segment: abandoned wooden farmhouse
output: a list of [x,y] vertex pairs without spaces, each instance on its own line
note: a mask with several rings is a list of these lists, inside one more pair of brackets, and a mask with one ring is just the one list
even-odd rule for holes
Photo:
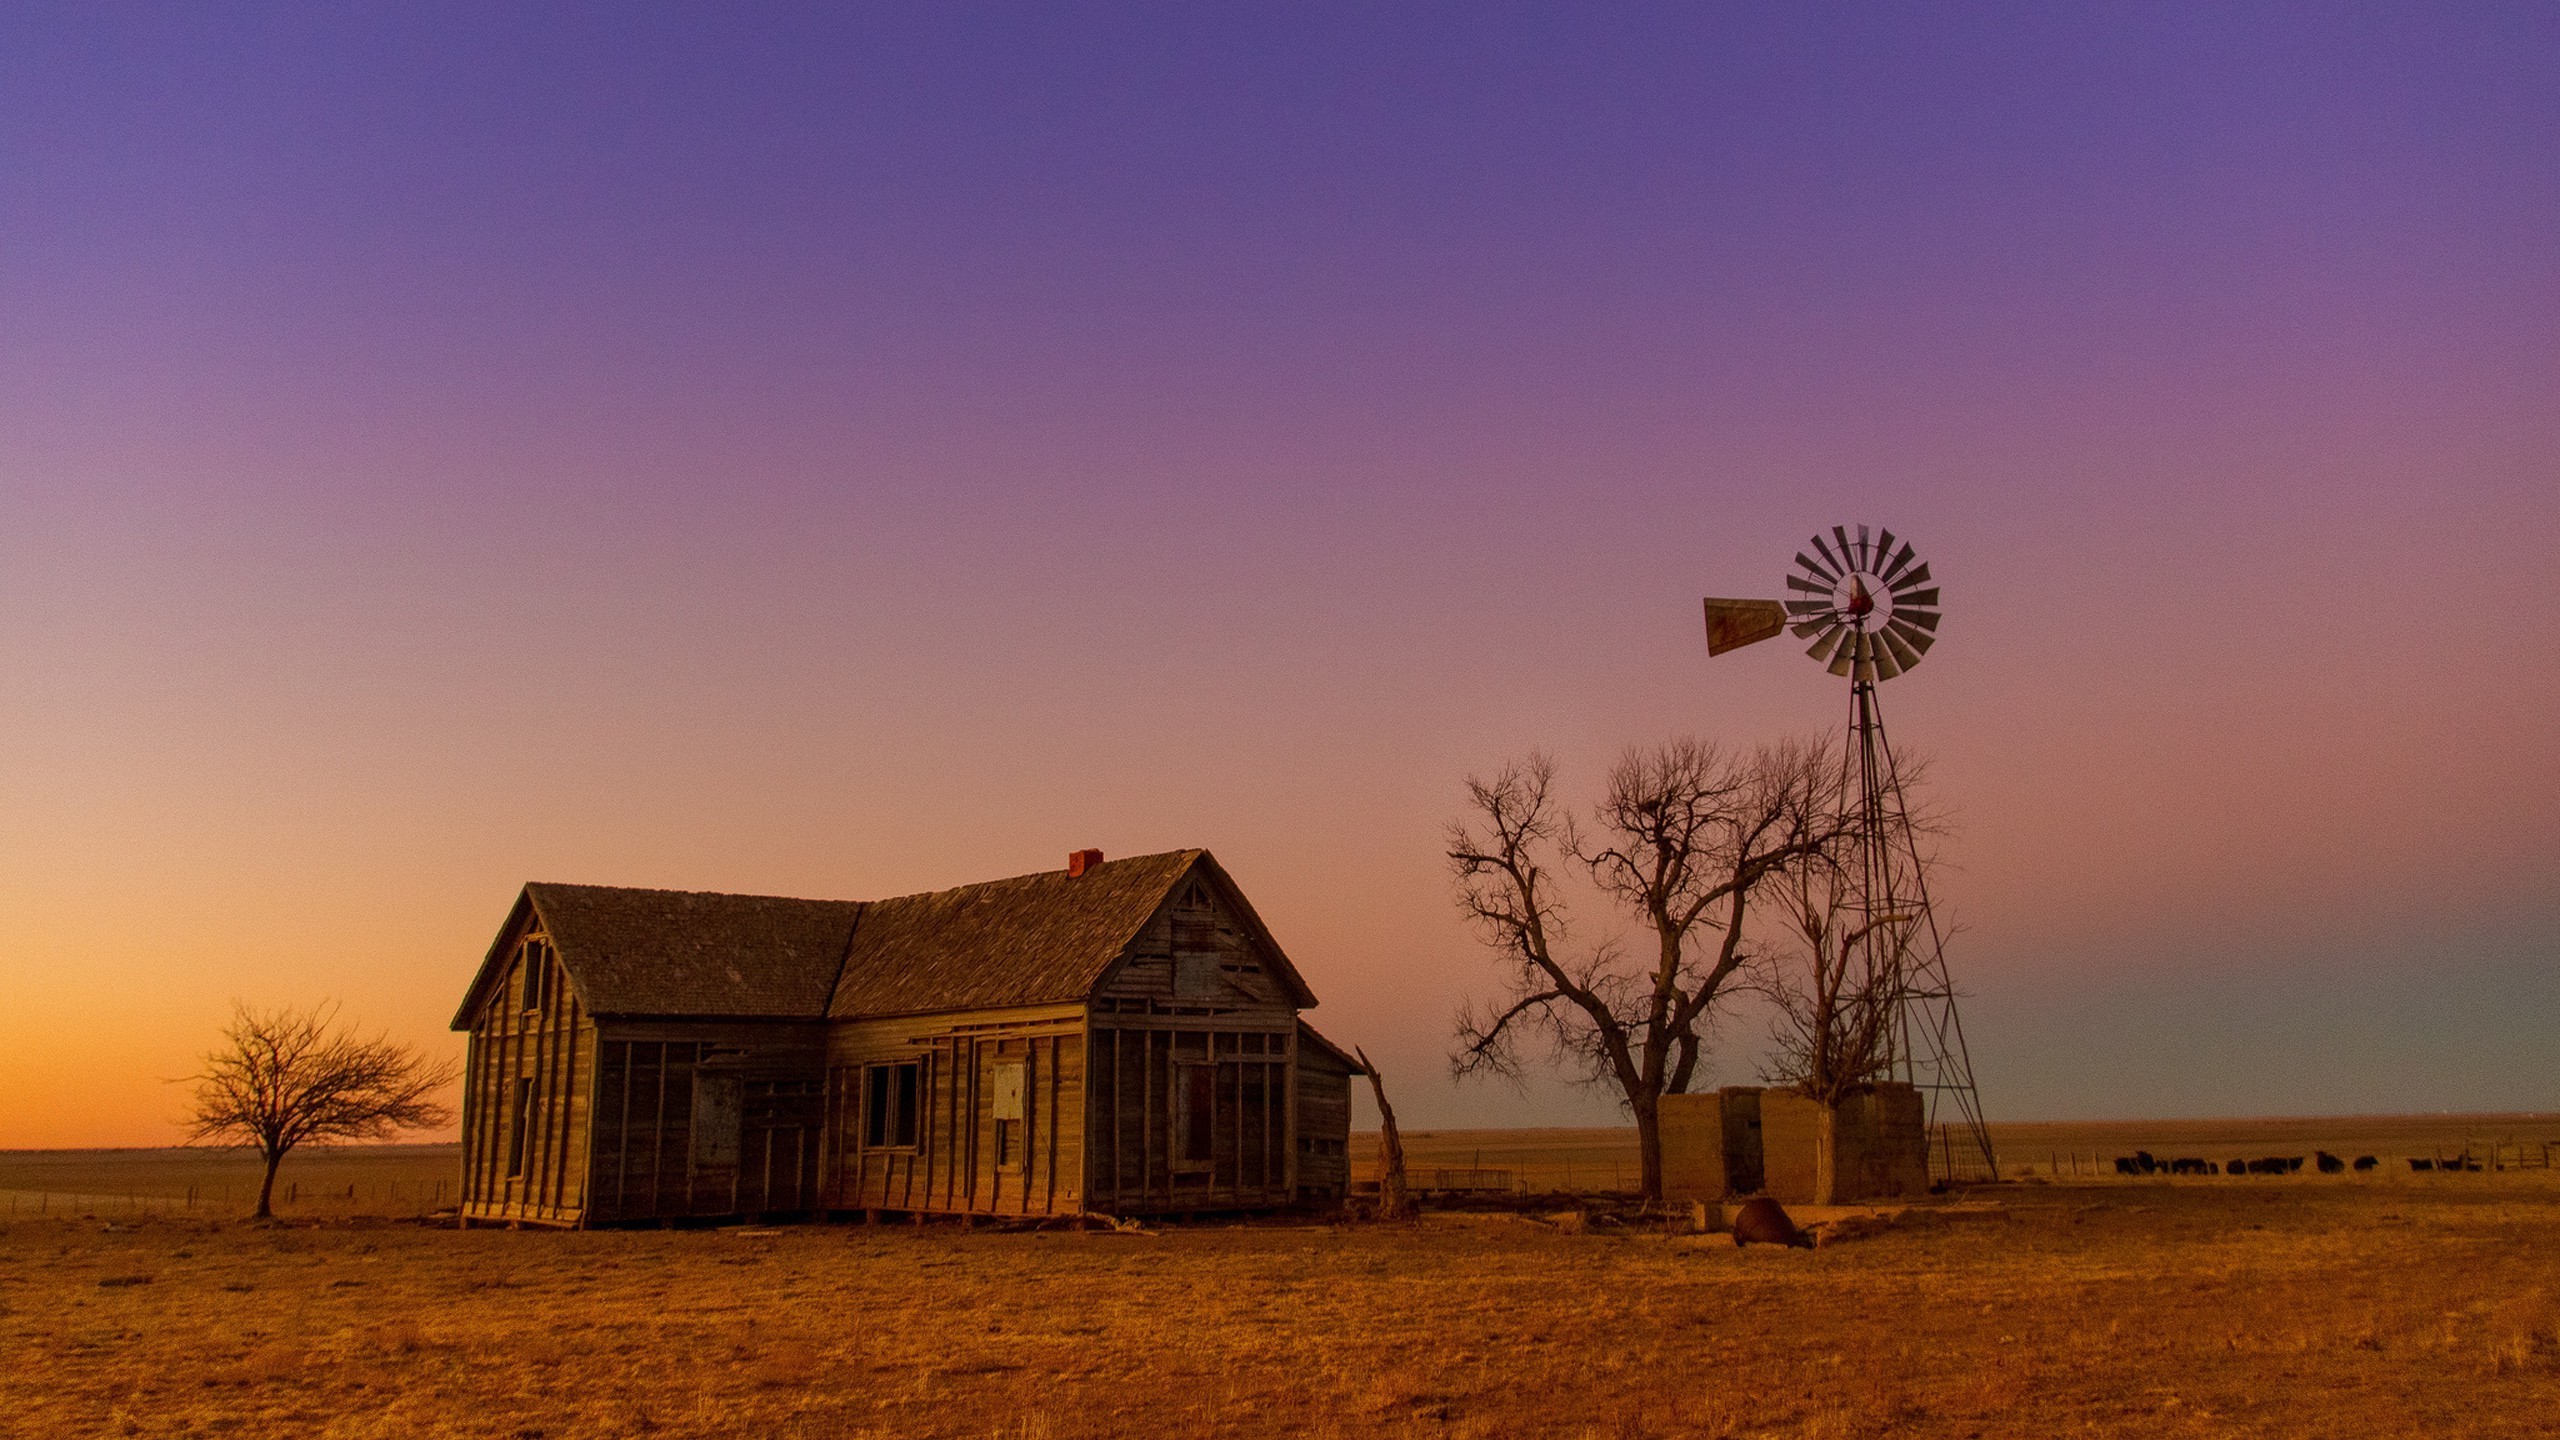
[[1065,869],[881,901],[834,901],[539,883],[523,887],[452,1022],[469,1035],[463,1122],[463,1221],[586,1226],[703,1217],[856,1212],[1014,1216],[1100,1212],[1123,1215],[1338,1204],[1346,1188],[1351,1079],[1361,1068],[1300,1018],[1316,999],[1228,875],[1205,850],[1111,860],[1080,850]]

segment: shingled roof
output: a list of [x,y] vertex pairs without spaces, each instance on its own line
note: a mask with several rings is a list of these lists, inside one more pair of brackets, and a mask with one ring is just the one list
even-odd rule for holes
[[1275,970],[1304,1006],[1315,1002],[1222,869],[1205,851],[1193,849],[1106,862],[1072,878],[1063,869],[883,901],[868,906],[854,934],[829,1015],[842,1018],[1078,1001],[1084,998],[1185,877],[1197,869],[1210,876],[1239,916],[1278,960]]
[[[1206,875],[1274,962],[1274,972],[1303,1007],[1315,1000],[1236,887],[1207,852],[1193,849],[1105,862],[1074,878],[1057,870],[869,903],[544,883],[528,884],[497,944],[503,947],[528,905],[549,935],[585,1008],[592,1014],[796,1019],[847,1018],[1083,1000],[1184,878],[1196,870]],[[504,970],[506,958],[495,945],[454,1024],[467,1029],[484,991]]]
[[814,1017],[823,1012],[861,909],[857,902],[539,883],[526,886],[528,896],[592,1014],[697,1014],[740,1017]]

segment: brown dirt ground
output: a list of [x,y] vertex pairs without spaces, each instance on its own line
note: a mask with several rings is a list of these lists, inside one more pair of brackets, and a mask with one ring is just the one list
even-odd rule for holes
[[1993,1218],[1925,1219],[1816,1252],[1767,1250],[1654,1229],[1563,1231],[1523,1218],[1442,1212],[1411,1226],[1205,1225],[1141,1237],[820,1225],[700,1231],[466,1232],[356,1219],[265,1228],[180,1214],[12,1221],[0,1230],[0,1434],[375,1437],[705,1437],[1468,1436],[2544,1436],[2560,1428],[2560,1186],[2549,1173],[1999,1186]]

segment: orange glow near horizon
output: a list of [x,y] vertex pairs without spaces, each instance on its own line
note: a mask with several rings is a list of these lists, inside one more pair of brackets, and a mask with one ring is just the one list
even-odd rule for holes
[[[1955,822],[1939,887],[1985,1100],[1994,1118],[2560,1108],[2550,1056],[2560,985],[2560,623],[2545,593],[2560,518],[2558,160],[2548,15],[2378,19],[2308,35],[2263,18],[1698,15],[1649,28],[1486,16],[1257,23],[1202,10],[1176,24],[1052,26],[909,17],[628,27],[529,17],[500,40],[466,26],[234,29],[174,11],[101,37],[73,19],[2,17],[0,332],[0,1147],[164,1144],[229,1003],[342,1002],[348,1020],[446,1055],[450,1012],[526,879],[870,899],[1059,866],[1071,848],[1215,850],[1323,998],[1313,1022],[1378,1059],[1411,1126],[1615,1122],[1608,1103],[1543,1070],[1523,1093],[1445,1078],[1451,1012],[1493,977],[1451,905],[1439,842],[1467,775],[1544,746],[1587,788],[1620,746],[1689,732],[1742,744],[1841,725],[1846,693],[1787,640],[1706,659],[1699,596],[1767,597],[1815,527],[1882,523],[1916,542],[1945,588],[1944,640],[1882,702]],[[1725,1023],[1715,1081],[1754,1079],[1761,1020]]]

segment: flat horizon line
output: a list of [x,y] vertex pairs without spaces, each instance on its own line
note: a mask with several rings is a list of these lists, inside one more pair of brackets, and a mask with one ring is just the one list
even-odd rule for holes
[[[1994,1129],[2026,1126],[2059,1127],[2151,1126],[2423,1121],[2440,1123],[2451,1120],[2560,1122],[2560,1111],[2420,1111],[2402,1112],[2139,1117],[2095,1119],[1993,1119],[1987,1123]],[[1411,1136],[1462,1134],[1541,1135],[1633,1133],[1633,1124],[1578,1126],[1475,1126],[1400,1128],[1400,1133]],[[100,1146],[0,1147],[0,1156],[51,1154],[190,1152],[218,1153],[245,1150],[246,1146],[200,1145],[110,1145]],[[459,1139],[435,1141],[398,1141],[299,1146],[296,1153],[450,1149],[459,1147]],[[1351,1131],[1356,1135],[1378,1135],[1375,1127]]]

